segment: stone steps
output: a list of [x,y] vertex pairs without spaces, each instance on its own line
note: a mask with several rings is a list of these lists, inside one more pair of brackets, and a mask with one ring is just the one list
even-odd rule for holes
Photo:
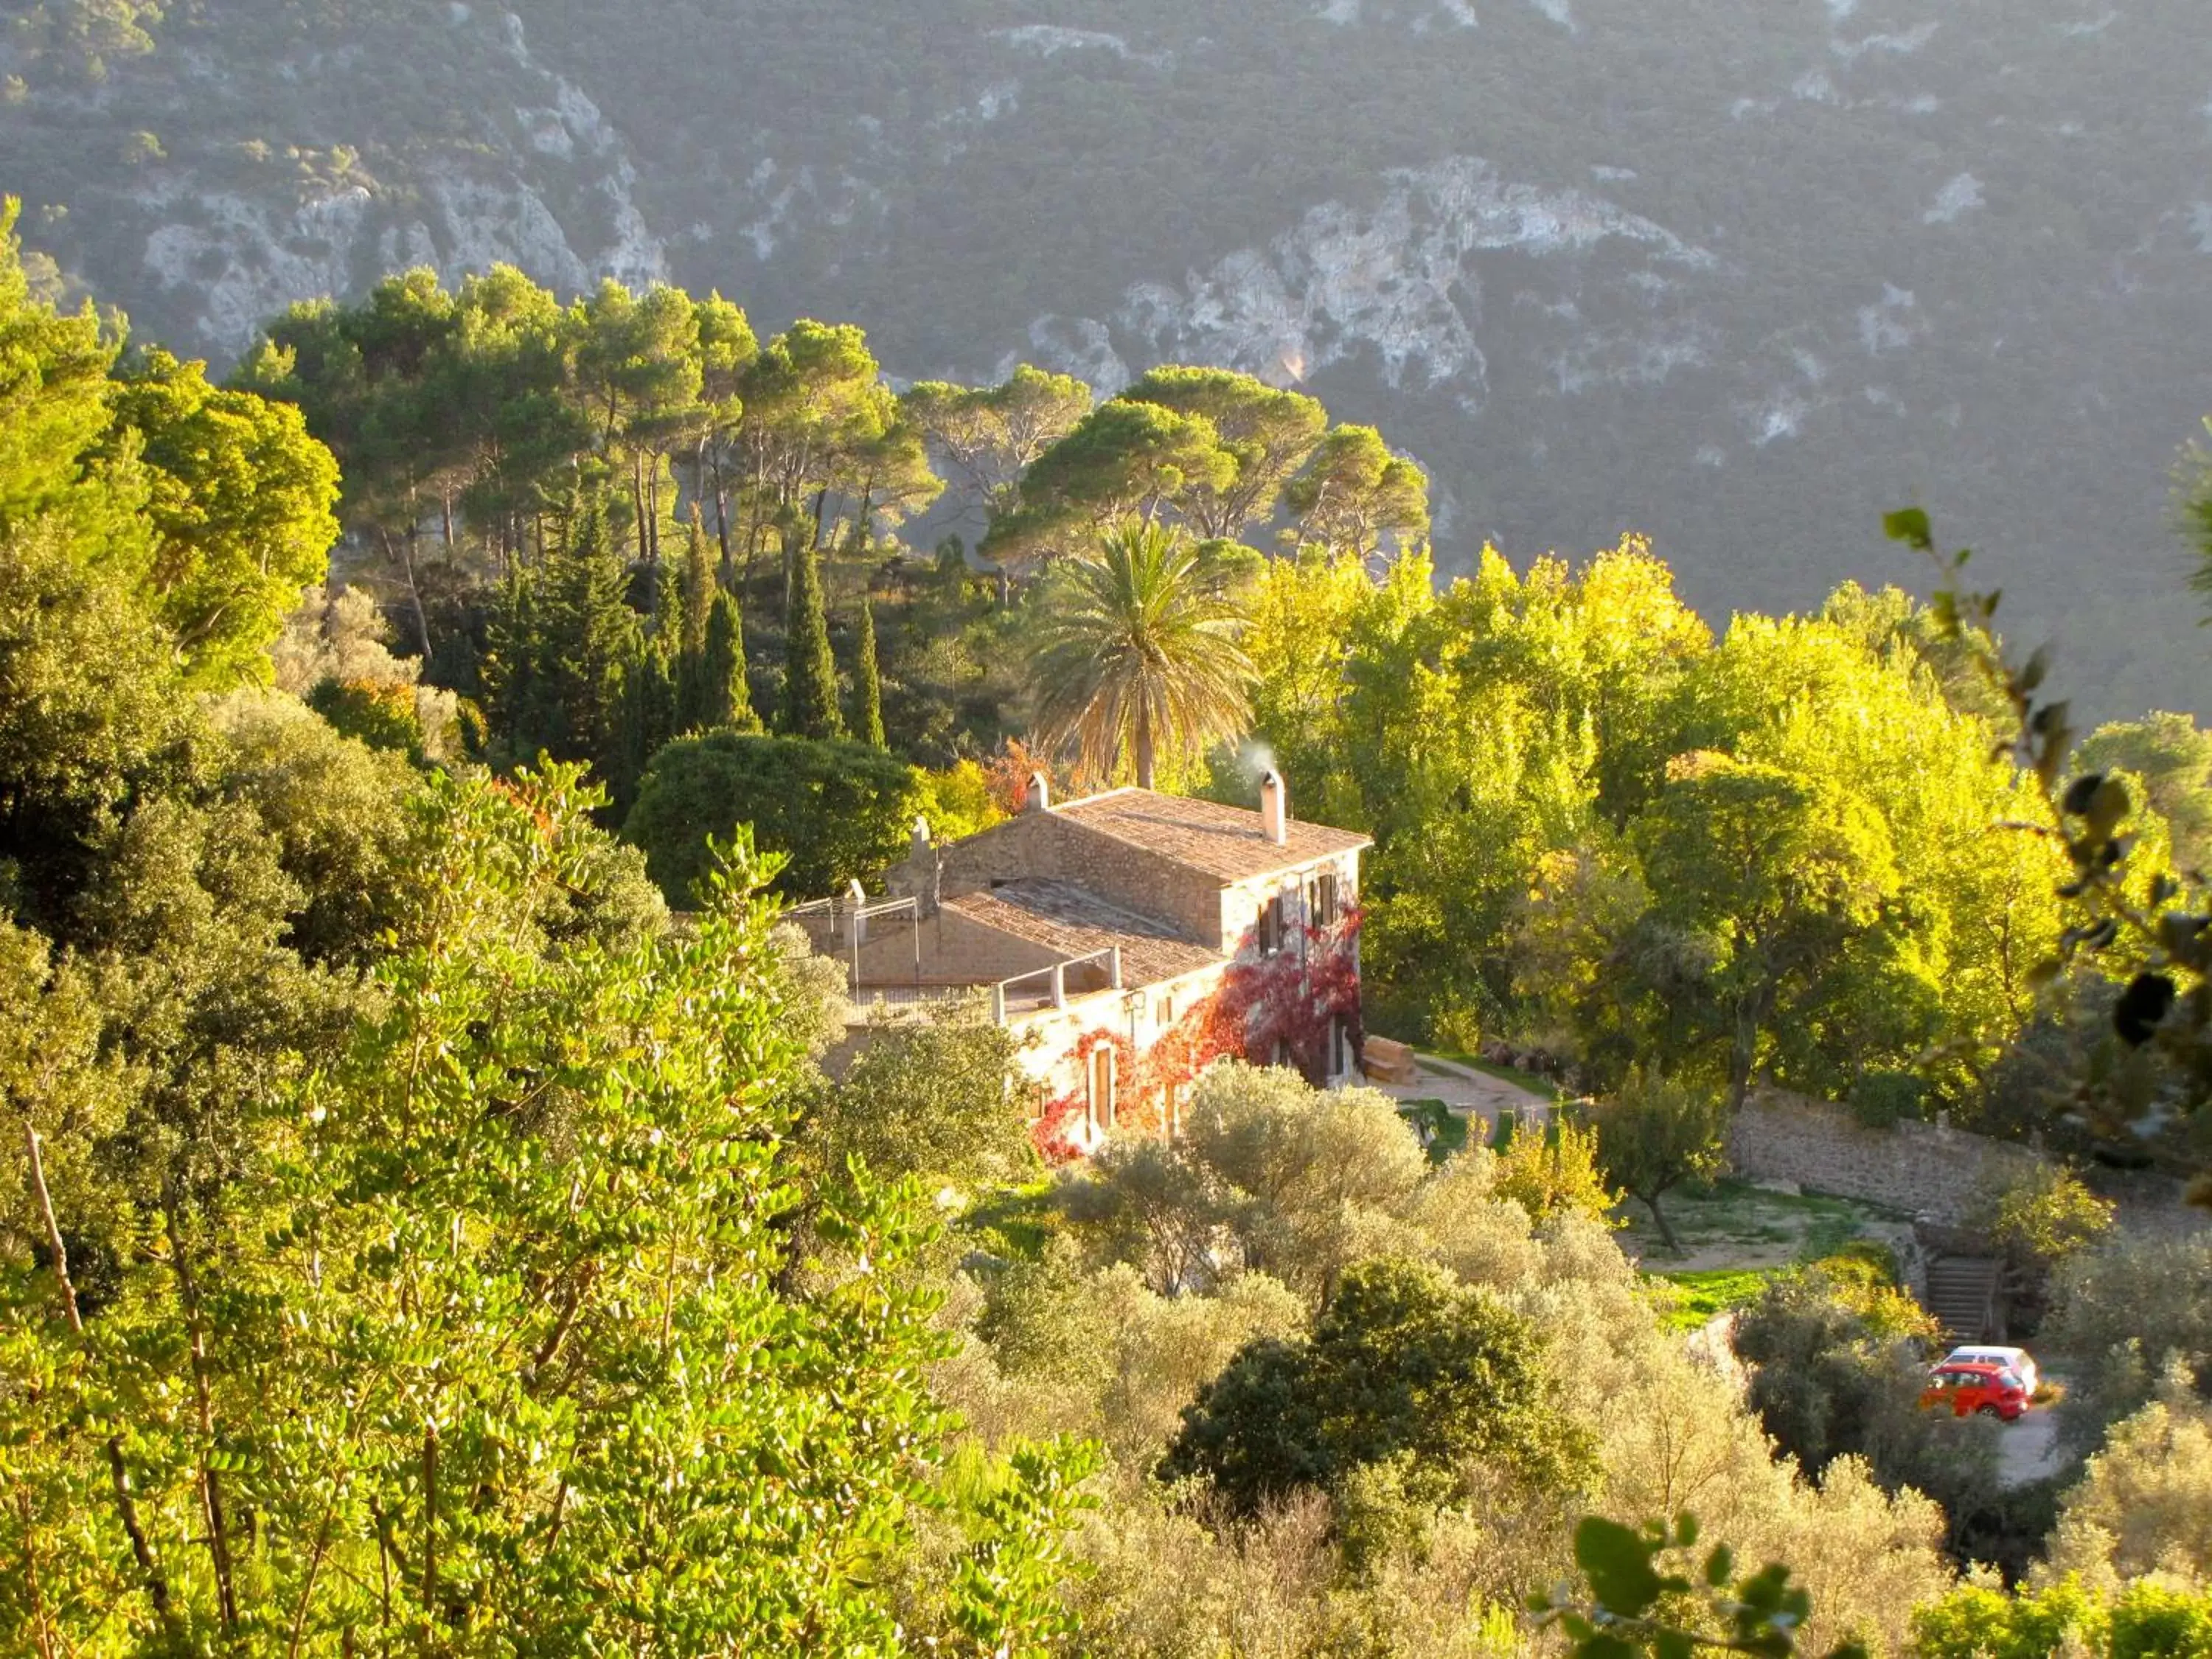
[[1947,1341],[1955,1344],[1994,1340],[1997,1336],[1997,1294],[2002,1264],[1994,1258],[1945,1256],[1932,1259],[1928,1265],[1926,1306],[1943,1328]]

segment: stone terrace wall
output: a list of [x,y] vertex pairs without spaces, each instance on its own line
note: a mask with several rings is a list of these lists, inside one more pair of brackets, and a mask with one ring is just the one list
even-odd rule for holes
[[1735,1171],[1748,1179],[1790,1181],[1819,1193],[1866,1200],[1943,1224],[1960,1223],[1978,1197],[2033,1168],[2041,1159],[2027,1148],[1938,1125],[1904,1121],[1888,1129],[1866,1129],[1845,1109],[1769,1089],[1756,1092],[1736,1117],[1728,1150]]

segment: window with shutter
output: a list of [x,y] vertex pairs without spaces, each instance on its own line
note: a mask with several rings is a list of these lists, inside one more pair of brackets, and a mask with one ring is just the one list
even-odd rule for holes
[[1101,1042],[1090,1055],[1088,1097],[1086,1103],[1086,1115],[1094,1133],[1111,1130],[1115,1115],[1115,1053],[1110,1046]]

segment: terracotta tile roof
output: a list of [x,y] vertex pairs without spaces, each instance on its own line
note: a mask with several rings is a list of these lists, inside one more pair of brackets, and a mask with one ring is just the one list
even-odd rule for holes
[[945,899],[944,906],[976,922],[1074,957],[1119,946],[1121,951],[1124,989],[1136,989],[1224,963],[1221,954],[1184,939],[1172,923],[1119,908],[1083,888],[1054,879],[1030,878]]
[[1249,879],[1370,845],[1372,838],[1352,832],[1294,820],[1288,823],[1286,842],[1279,845],[1265,836],[1258,811],[1127,787],[1053,808],[1064,819],[1201,871],[1226,883]]

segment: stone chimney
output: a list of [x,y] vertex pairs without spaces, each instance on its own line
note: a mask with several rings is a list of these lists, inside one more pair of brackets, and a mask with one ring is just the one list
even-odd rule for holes
[[1285,785],[1279,772],[1271,769],[1263,775],[1261,784],[1261,809],[1263,835],[1276,845],[1286,845],[1288,817]]
[[1031,813],[1046,812],[1051,811],[1050,787],[1048,781],[1042,772],[1032,773],[1029,781],[1025,811]]

